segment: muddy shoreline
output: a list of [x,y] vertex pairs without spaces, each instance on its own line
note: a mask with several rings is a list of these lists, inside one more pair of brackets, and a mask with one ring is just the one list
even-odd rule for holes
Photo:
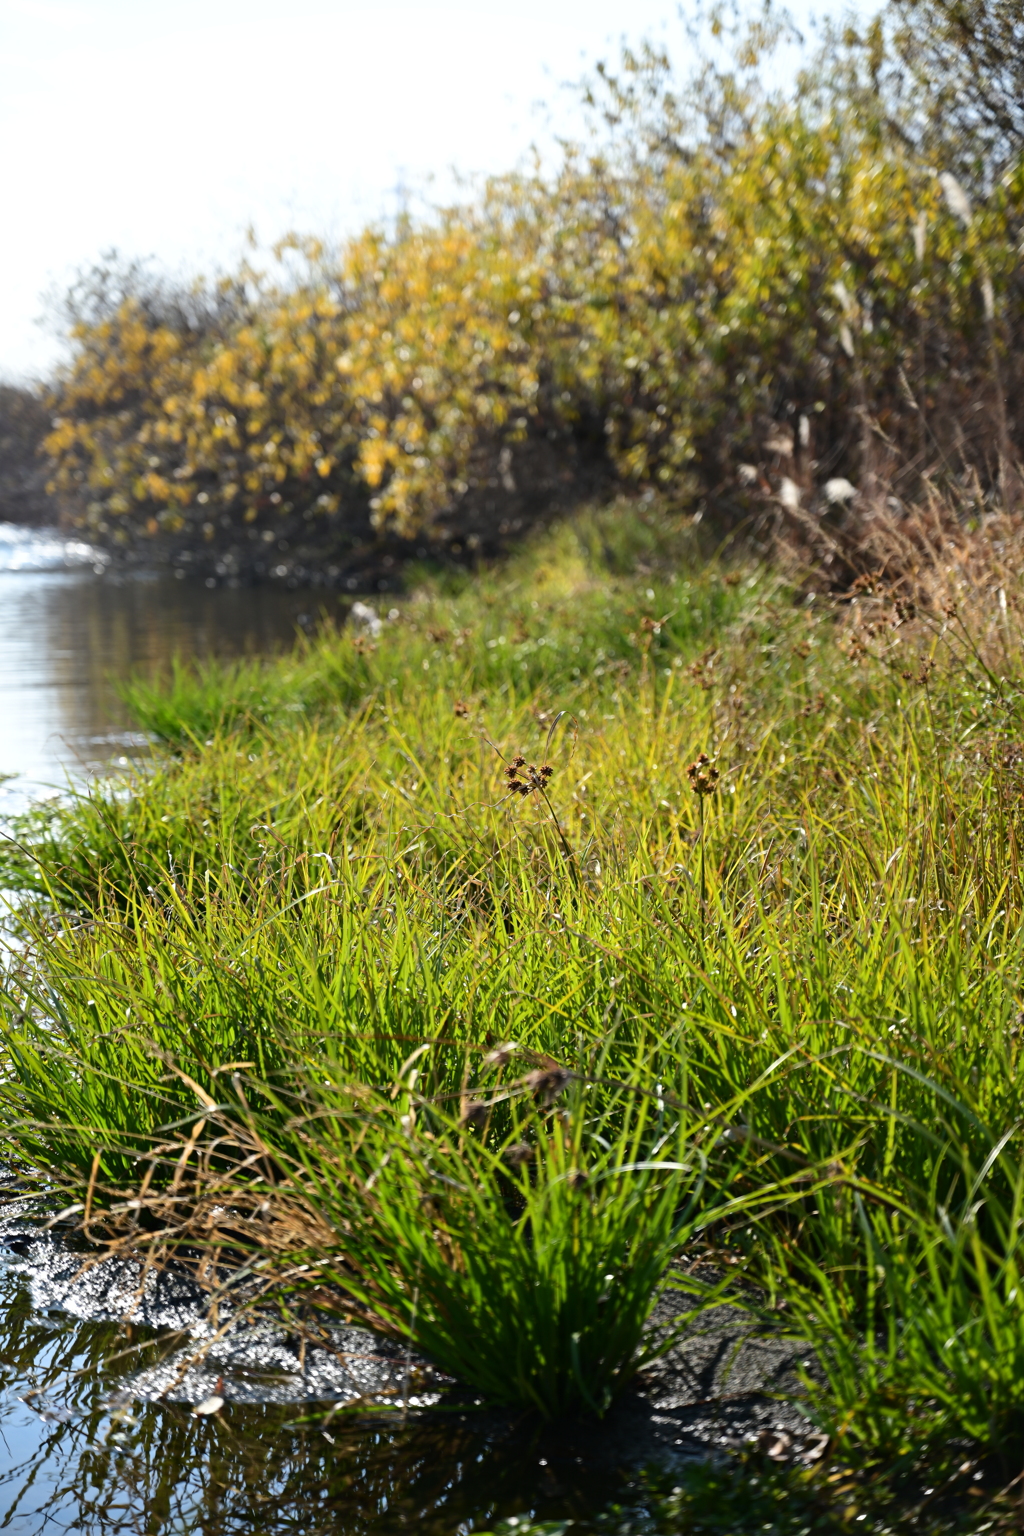
[[[194,1408],[218,1394],[226,1404],[322,1405],[324,1410],[384,1408],[415,1412],[440,1407],[474,1415],[493,1432],[512,1429],[516,1416],[482,1408],[478,1399],[400,1344],[361,1328],[343,1325],[324,1314],[310,1314],[302,1331],[284,1324],[267,1305],[251,1308],[222,1294],[212,1311],[209,1296],[183,1268],[146,1269],[140,1259],[83,1255],[53,1234],[39,1231],[15,1211],[0,1226],[0,1252],[6,1269],[19,1277],[37,1314],[138,1327],[164,1341],[163,1359],[138,1371],[127,1370],[117,1393],[127,1402],[184,1404]],[[544,1443],[563,1444],[626,1469],[666,1460],[714,1455],[758,1444],[782,1459],[817,1459],[822,1440],[790,1395],[799,1391],[800,1347],[787,1338],[759,1336],[751,1315],[725,1304],[704,1313],[665,1356],[648,1367],[602,1421],[546,1427],[539,1435]],[[668,1297],[659,1304],[651,1326],[670,1323],[681,1304]]]

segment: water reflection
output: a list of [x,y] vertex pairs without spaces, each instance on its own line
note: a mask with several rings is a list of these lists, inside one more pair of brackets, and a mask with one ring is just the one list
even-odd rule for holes
[[0,1280],[0,1529],[25,1535],[69,1531],[98,1536],[166,1536],[186,1532],[201,1536],[369,1536],[407,1530],[430,1536],[484,1529],[496,1519],[533,1509],[542,1517],[583,1519],[620,1487],[605,1451],[600,1468],[573,1443],[538,1446],[532,1432],[507,1420],[453,1410],[411,1416],[350,1414],[323,1421],[328,1408],[229,1405],[216,1417],[197,1419],[186,1404],[137,1402],[132,1397],[129,1379],[179,1342],[130,1324],[85,1323],[59,1314],[38,1314],[17,1276],[8,1272]]
[[166,666],[174,655],[199,658],[264,654],[288,646],[299,623],[314,624],[324,598],[267,588],[207,588],[202,582],[141,575],[122,580],[105,573],[89,547],[45,530],[21,530],[0,524],[0,773],[17,776],[0,786],[0,813],[20,809],[30,797],[64,785],[68,774],[93,773],[143,747],[113,686],[136,668],[153,671]]

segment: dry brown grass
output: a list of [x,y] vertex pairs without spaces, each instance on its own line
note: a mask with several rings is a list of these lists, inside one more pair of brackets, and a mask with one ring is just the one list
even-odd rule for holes
[[840,512],[825,507],[816,512],[788,506],[775,522],[774,551],[789,576],[808,592],[846,599],[882,591],[902,603],[907,618],[915,610],[941,617],[953,609],[968,610],[985,625],[999,620],[992,604],[1003,614],[1017,602],[1021,575],[1024,571],[1024,512],[1010,512],[991,504],[975,479],[958,492],[942,491],[925,481],[921,498],[907,506],[892,495],[853,498]]

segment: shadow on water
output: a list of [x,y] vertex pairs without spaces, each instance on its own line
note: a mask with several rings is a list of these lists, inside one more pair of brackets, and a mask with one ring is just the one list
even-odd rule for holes
[[167,668],[175,655],[185,659],[254,656],[280,651],[292,643],[298,629],[315,627],[323,605],[337,606],[328,596],[274,588],[208,587],[201,581],[140,574],[120,578],[93,567],[87,546],[41,530],[14,529],[0,523],[0,776],[13,775],[0,794],[0,813],[20,809],[31,796],[62,786],[68,777],[96,773],[145,747],[117,694],[115,683],[136,671],[154,673]]
[[406,1530],[436,1536],[486,1529],[493,1520],[532,1510],[541,1518],[586,1518],[622,1486],[610,1466],[598,1467],[569,1438],[553,1445],[507,1419],[449,1408],[402,1415],[346,1411],[323,1422],[330,1407],[227,1404],[217,1415],[198,1419],[186,1403],[134,1401],[129,1379],[178,1342],[129,1324],[82,1322],[62,1314],[37,1312],[19,1278],[9,1272],[0,1281],[0,1529],[20,1534],[73,1531],[101,1536],[165,1536],[185,1532],[199,1536],[367,1536]]

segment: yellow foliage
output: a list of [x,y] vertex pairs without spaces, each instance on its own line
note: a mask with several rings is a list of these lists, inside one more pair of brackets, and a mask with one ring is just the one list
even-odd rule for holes
[[[191,523],[207,531],[213,518],[247,523],[298,507],[343,508],[368,499],[374,522],[408,535],[442,518],[472,482],[478,456],[541,434],[600,438],[619,474],[635,481],[690,488],[732,484],[740,461],[759,462],[773,423],[812,422],[814,463],[833,475],[872,438],[911,450],[934,412],[971,395],[1015,323],[1002,297],[1020,289],[1012,230],[1024,207],[1024,167],[1015,166],[967,229],[949,208],[936,169],[915,160],[898,138],[852,111],[811,118],[792,107],[765,107],[739,143],[698,145],[689,155],[639,160],[624,170],[569,154],[553,181],[519,175],[490,182],[477,202],[391,234],[369,228],[334,255],[315,242],[290,239],[276,253],[306,262],[301,282],[274,284],[248,268],[211,292],[216,325],[174,325],[132,297],[73,334],[74,360],[54,392],[55,425],[46,442],[60,486],[88,486],[93,524],[131,515],[144,530]],[[986,322],[979,284],[993,294],[994,316]]]

